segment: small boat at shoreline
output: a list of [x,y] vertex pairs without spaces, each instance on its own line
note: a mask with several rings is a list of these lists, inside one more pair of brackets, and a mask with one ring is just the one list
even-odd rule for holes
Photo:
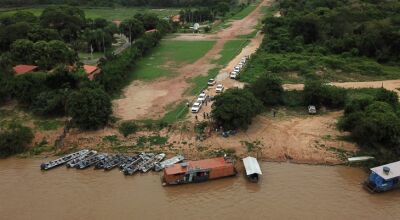
[[361,162],[375,159],[374,157],[370,156],[360,156],[358,157],[351,157],[347,159],[349,163],[350,161],[350,163],[353,162]]
[[147,161],[149,156],[146,154],[140,154],[138,158],[134,161],[124,167],[122,171],[125,175],[132,175],[138,170],[139,170],[143,163]]
[[74,153],[69,154],[55,160],[50,161],[46,163],[42,163],[40,166],[41,170],[48,170],[56,167],[66,163],[74,159],[85,155],[89,153],[89,150],[85,149]]
[[93,156],[97,154],[97,151],[92,150],[91,149],[88,153],[78,157],[68,162],[66,165],[67,168],[73,168],[77,166],[80,161],[85,160],[85,159]]
[[165,158],[166,155],[163,153],[157,155],[151,160],[150,160],[139,169],[144,173],[154,168],[155,164],[161,161]]
[[104,154],[97,154],[99,155],[95,155],[79,162],[76,167],[78,169],[84,169],[89,167],[95,164],[101,160],[102,160],[107,156]]
[[370,169],[371,172],[367,179],[364,183],[364,187],[371,192],[383,192],[391,190],[400,187],[400,161],[392,163],[376,167]]
[[169,167],[165,168],[163,173],[162,180],[162,185],[174,185],[181,184],[202,182],[210,180],[215,179],[232,176],[236,176],[237,172],[234,166],[234,163],[232,159],[224,157],[220,157],[216,158],[208,159],[196,161],[190,161],[182,163],[175,164]]
[[242,159],[244,166],[244,167],[246,171],[246,175],[249,181],[252,182],[258,182],[259,178],[259,175],[263,175],[262,174],[260,167],[256,158],[248,156],[248,157]]
[[115,155],[112,160],[111,160],[104,166],[104,170],[107,171],[114,169],[116,167],[126,160],[127,156],[121,155]]
[[180,155],[178,155],[176,156],[161,162],[155,164],[154,169],[157,173],[158,172],[164,169],[164,168],[172,165],[183,161],[184,160],[184,156]]

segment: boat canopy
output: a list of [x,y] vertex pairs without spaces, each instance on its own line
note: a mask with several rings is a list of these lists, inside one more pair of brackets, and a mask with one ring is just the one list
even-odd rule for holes
[[[375,173],[381,177],[385,180],[388,180],[393,178],[400,177],[400,161],[396,162],[395,162],[388,164],[372,168],[371,167],[371,171]],[[388,167],[389,169],[389,170],[385,172],[385,168],[387,170]]]
[[249,157],[243,158],[243,163],[246,171],[246,175],[258,174],[261,175],[262,173],[259,165],[256,158],[248,156]]

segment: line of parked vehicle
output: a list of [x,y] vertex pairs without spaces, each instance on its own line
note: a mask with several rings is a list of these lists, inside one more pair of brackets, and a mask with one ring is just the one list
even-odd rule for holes
[[[208,97],[208,96],[204,91],[199,94],[199,95],[196,100],[192,105],[191,110],[192,113],[198,113],[200,110],[203,104]],[[244,56],[241,60],[238,65],[235,66],[233,70],[230,74],[230,78],[233,79],[239,79],[240,75],[240,73],[243,69],[247,62],[248,56]],[[220,84],[217,84],[215,79],[212,78],[208,80],[207,85],[208,87],[212,87],[216,84],[215,91],[217,93],[223,93],[225,88],[223,84],[219,83]]]
[[235,79],[236,80],[240,78],[240,73],[243,69],[245,66],[247,62],[248,57],[246,56],[244,57],[243,57],[239,63],[235,66],[232,72],[230,72],[230,77],[231,79]]

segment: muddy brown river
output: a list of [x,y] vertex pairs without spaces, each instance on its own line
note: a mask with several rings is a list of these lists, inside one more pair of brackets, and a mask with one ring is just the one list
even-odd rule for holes
[[191,219],[381,219],[400,219],[400,190],[379,194],[370,194],[361,188],[360,184],[367,175],[362,169],[337,166],[333,167],[301,165],[285,163],[261,163],[264,174],[259,184],[250,183],[242,176],[211,181],[205,183],[166,187],[161,186],[159,173],[151,173],[132,176],[124,176],[117,170],[106,172],[92,169],[78,170],[61,167],[45,172],[40,171],[39,166],[42,160],[36,159],[9,159],[0,160],[0,219],[38,219],[42,220],[53,219]]

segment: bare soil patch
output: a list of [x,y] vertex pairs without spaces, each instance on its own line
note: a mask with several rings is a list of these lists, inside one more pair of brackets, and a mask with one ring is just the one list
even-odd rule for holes
[[[400,96],[400,91],[396,89],[400,87],[400,80],[385,80],[383,81],[378,81],[358,82],[344,82],[330,83],[330,84],[338,87],[347,88],[380,88],[382,87],[389,90],[397,92]],[[286,84],[282,86],[285,88],[283,89],[290,90],[301,90],[304,88],[304,84]]]

